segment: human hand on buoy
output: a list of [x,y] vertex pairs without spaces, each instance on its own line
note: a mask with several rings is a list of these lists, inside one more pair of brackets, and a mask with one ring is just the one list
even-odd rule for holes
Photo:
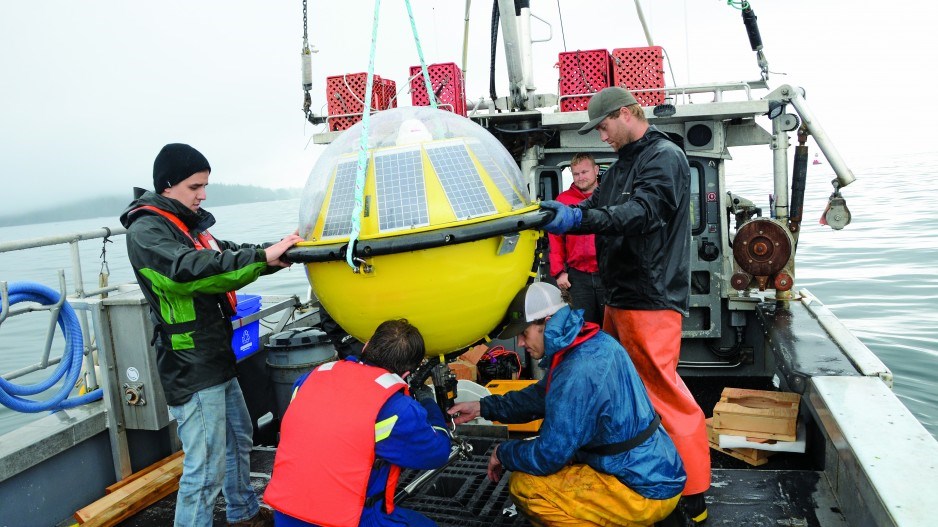
[[563,234],[570,230],[579,226],[582,220],[582,212],[579,208],[567,206],[561,202],[550,200],[540,202],[540,208],[554,212],[554,216],[552,220],[542,228],[552,234]]
[[283,254],[297,243],[305,240],[295,232],[282,239],[278,242],[264,249],[265,250],[267,265],[275,267],[288,267],[293,264],[282,259]]

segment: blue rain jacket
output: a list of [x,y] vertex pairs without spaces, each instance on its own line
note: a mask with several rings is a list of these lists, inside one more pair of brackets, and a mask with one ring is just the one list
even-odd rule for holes
[[[488,396],[481,399],[481,417],[506,423],[521,423],[543,417],[544,421],[538,436],[532,440],[513,440],[502,443],[497,450],[497,455],[505,469],[539,475],[553,474],[569,463],[585,464],[600,472],[616,476],[621,482],[644,497],[655,499],[668,499],[682,492],[687,476],[674,444],[662,426],[642,444],[624,453],[606,456],[584,452],[579,449],[627,441],[645,429],[654,418],[654,411],[644,386],[628,354],[616,340],[600,330],[596,335],[567,351],[552,372],[548,391],[547,377],[525,389],[500,396]],[[540,366],[547,368],[556,353],[573,343],[584,324],[582,311],[564,307],[548,319],[545,330],[545,354]]]

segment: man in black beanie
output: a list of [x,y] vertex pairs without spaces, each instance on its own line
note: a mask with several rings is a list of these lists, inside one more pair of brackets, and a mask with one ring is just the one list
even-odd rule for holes
[[294,232],[268,247],[213,239],[207,229],[216,222],[212,214],[202,209],[211,168],[205,156],[189,145],[176,143],[164,146],[154,161],[153,175],[154,191],[142,191],[121,216],[121,222],[128,230],[126,238],[129,258],[154,320],[157,361],[161,382],[185,455],[175,514],[175,526],[212,526],[214,504],[220,490],[225,496],[228,523],[243,526],[273,526],[272,511],[261,507],[250,482],[249,454],[253,446],[252,423],[235,373],[236,358],[231,348],[232,326],[229,318],[236,313],[237,303],[234,291],[269,273],[291,265],[282,259],[284,252],[303,239]]
[[159,195],[167,188],[171,187],[192,175],[204,171],[212,172],[208,161],[203,154],[189,145],[178,143],[172,143],[164,146],[155,159],[153,171],[154,192]]

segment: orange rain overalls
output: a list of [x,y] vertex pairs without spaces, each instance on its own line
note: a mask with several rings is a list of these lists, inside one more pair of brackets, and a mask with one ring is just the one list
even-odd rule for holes
[[662,424],[673,441],[684,464],[687,478],[683,494],[688,495],[704,492],[710,487],[711,473],[709,445],[704,414],[676,370],[680,354],[682,315],[674,310],[625,310],[607,306],[604,315],[603,330],[618,340],[628,352],[648,392],[653,406],[660,416]]

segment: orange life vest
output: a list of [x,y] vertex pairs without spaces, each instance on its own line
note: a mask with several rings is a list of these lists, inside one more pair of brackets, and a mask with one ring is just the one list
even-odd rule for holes
[[[284,416],[272,476],[264,495],[264,502],[284,514],[317,525],[341,527],[358,526],[365,501],[368,482],[375,459],[375,421],[380,410],[389,397],[402,390],[407,391],[407,384],[398,376],[383,369],[351,361],[344,360],[317,366],[297,391]],[[392,464],[385,489],[385,511],[393,512],[393,499],[401,468]]]
[[[175,225],[182,233],[191,240],[196,249],[221,251],[217,242],[211,234],[206,230],[198,233],[196,237],[192,236],[184,222],[177,216],[169,212],[151,205],[144,205],[135,209],[130,212],[135,212],[139,210],[146,210],[157,213],[165,218]],[[237,299],[235,291],[230,291],[226,293],[227,300],[234,313],[237,313]]]

